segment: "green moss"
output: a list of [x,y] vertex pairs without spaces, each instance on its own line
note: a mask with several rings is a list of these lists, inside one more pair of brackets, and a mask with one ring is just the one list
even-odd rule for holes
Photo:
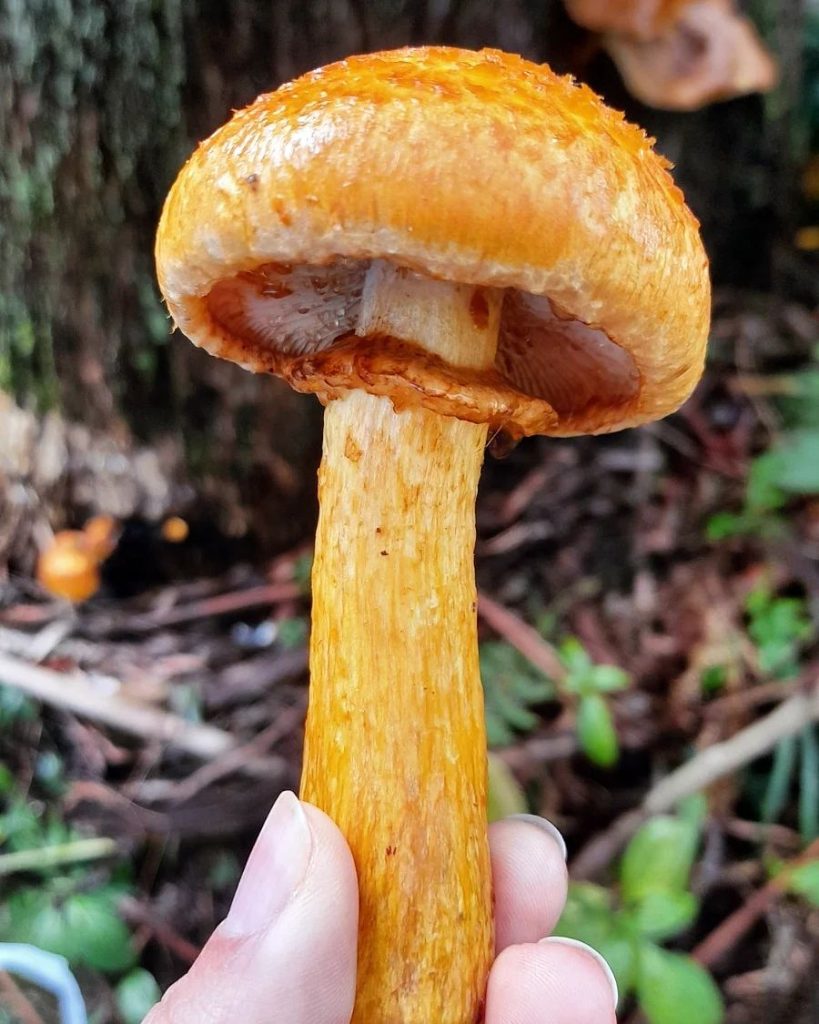
[[42,407],[53,403],[59,394],[58,376],[70,379],[72,357],[92,336],[114,360],[122,348],[139,350],[146,339],[157,336],[157,302],[146,302],[137,287],[152,277],[150,234],[158,200],[187,147],[180,107],[184,69],[182,0],[125,0],[107,5],[95,0],[0,0],[0,121],[5,127],[0,163],[0,384]]

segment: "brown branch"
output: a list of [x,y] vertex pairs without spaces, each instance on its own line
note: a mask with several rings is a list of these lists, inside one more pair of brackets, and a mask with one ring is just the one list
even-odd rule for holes
[[177,802],[183,802],[190,799],[206,787],[267,753],[276,743],[302,724],[304,717],[304,707],[300,704],[285,709],[274,722],[247,743],[233,748],[217,759],[202,766],[174,787],[172,798]]
[[707,967],[713,966],[728,952],[735,947],[773,903],[787,891],[789,871],[819,856],[819,840],[815,840],[802,854],[792,860],[780,873],[751,895],[746,902],[726,918],[691,951],[691,957]]
[[196,961],[201,949],[180,935],[170,926],[159,918],[146,906],[132,897],[123,897],[119,902],[119,907],[123,915],[130,923],[146,927],[154,939],[173,953],[182,962],[189,965]]
[[497,633],[513,646],[534,666],[555,682],[565,679],[566,671],[554,647],[545,640],[533,627],[522,620],[518,615],[479,591],[477,605],[478,615]]
[[236,746],[233,735],[213,726],[188,722],[176,715],[132,702],[116,692],[107,692],[94,686],[83,673],[62,673],[30,664],[0,652],[0,682],[19,690],[47,704],[105,724],[117,730],[178,749],[206,760],[222,755]]
[[44,1024],[42,1018],[9,973],[0,970],[0,1002],[15,1017],[23,1024]]
[[262,606],[271,605],[296,599],[304,595],[295,582],[278,582],[212,596],[180,606],[164,609],[112,623],[105,632],[148,632],[161,628],[179,625]]
[[540,766],[552,761],[565,759],[573,755],[578,750],[578,742],[575,732],[557,731],[550,735],[530,737],[513,746],[494,751],[509,767],[516,771],[522,771],[534,765]]
[[789,682],[778,680],[754,685],[711,701],[703,706],[702,713],[706,718],[718,718],[725,714],[731,714],[765,704],[778,703],[804,686],[804,680],[798,679]]

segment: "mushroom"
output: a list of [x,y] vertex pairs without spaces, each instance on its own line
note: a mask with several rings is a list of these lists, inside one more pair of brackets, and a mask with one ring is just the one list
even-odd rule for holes
[[113,552],[117,544],[119,528],[115,518],[102,514],[91,517],[80,530],[63,530],[56,533],[51,542],[41,553],[37,562],[36,577],[41,586],[53,595],[75,603],[81,603],[96,594],[101,584],[100,566]]
[[74,530],[63,530],[55,534],[49,546],[42,551],[37,561],[36,576],[41,586],[53,595],[73,603],[80,603],[92,597],[98,590],[101,582],[99,569],[100,559],[96,550],[84,531]]
[[486,814],[486,747],[478,660],[474,566],[475,495],[488,432],[512,435],[603,433],[662,417],[681,404],[700,377],[709,320],[709,279],[696,221],[647,138],[588,90],[533,63],[495,51],[417,48],[357,57],[320,69],[259,98],[198,147],[175,182],[164,207],[155,248],[161,289],[176,325],[198,345],[251,371],[275,373],[326,404],[313,587],[310,690],[301,795],[330,814],[351,845],[360,881],[359,979],[354,1021],[364,1024],[465,1024],[479,1019],[493,947]]
[[564,0],[570,15],[580,25],[603,34],[603,44],[617,66],[629,90],[641,102],[661,109],[694,110],[713,102],[752,93],[769,91],[777,82],[777,68],[750,20],[737,12],[734,0],[631,0],[614,4],[607,0]]

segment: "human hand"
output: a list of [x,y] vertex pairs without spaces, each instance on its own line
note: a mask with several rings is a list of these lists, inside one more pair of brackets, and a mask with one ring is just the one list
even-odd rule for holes
[[[355,992],[358,893],[353,858],[340,832],[325,814],[286,791],[277,800],[252,851],[226,920],[217,928],[188,974],[175,984],[147,1017],[144,1024],[275,1024],[349,1024]],[[558,833],[543,819],[522,815],[492,824],[489,830],[495,898],[497,956],[488,982],[486,1024],[614,1024],[617,985],[601,957],[583,945],[548,936],[564,907],[567,885],[565,850]]]

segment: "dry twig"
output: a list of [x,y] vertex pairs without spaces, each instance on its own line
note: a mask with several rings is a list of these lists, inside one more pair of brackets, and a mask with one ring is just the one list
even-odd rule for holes
[[691,956],[705,966],[713,966],[742,939],[775,900],[787,891],[788,874],[793,868],[819,857],[819,840],[815,840],[802,854],[792,860],[780,873],[751,895],[747,901],[718,925],[713,931],[692,950]]
[[119,902],[119,907],[124,917],[131,923],[146,927],[156,941],[167,948],[183,962],[190,965],[195,961],[201,952],[200,948],[187,940],[165,922],[161,920],[146,906],[132,897],[123,897]]
[[174,787],[173,798],[177,803],[190,799],[206,787],[267,753],[276,743],[301,725],[304,717],[304,706],[298,705],[284,710],[273,723],[247,743],[233,748],[217,759],[202,766]]
[[0,855],[0,877],[19,872],[49,869],[109,858],[117,854],[119,847],[115,840],[104,837],[90,837],[58,844],[42,846],[36,848],[20,850]]
[[0,1004],[7,1009],[23,1024],[44,1024],[43,1019],[19,987],[10,974],[4,971],[0,971]]
[[105,724],[118,730],[175,748],[206,760],[222,755],[236,746],[232,735],[213,726],[188,722],[173,714],[131,702],[115,692],[105,692],[98,688],[82,673],[58,673],[0,653],[0,681],[50,705]]
[[141,633],[184,624],[220,615],[231,614],[253,608],[298,599],[303,593],[295,582],[278,582],[212,596],[183,605],[159,610],[139,616],[133,616],[122,622],[114,623],[110,631],[123,631]]

